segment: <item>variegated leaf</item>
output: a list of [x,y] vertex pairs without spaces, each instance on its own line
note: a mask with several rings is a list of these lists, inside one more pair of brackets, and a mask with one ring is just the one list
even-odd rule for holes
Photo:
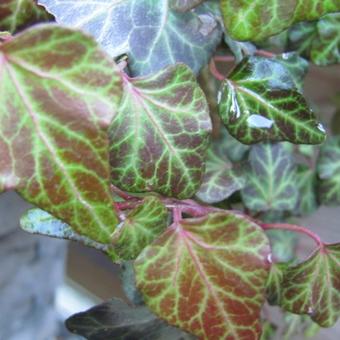
[[121,96],[121,79],[116,65],[101,51],[93,40],[79,32],[52,25],[45,25],[29,29],[13,39],[0,44],[0,155],[0,190],[16,189],[24,198],[69,224],[80,233],[104,243],[110,241],[110,235],[116,226],[118,219],[112,207],[112,200],[110,191],[109,152],[107,133],[108,126],[117,109],[117,104]]
[[240,216],[230,213],[213,213],[201,218],[183,220],[175,223],[159,238],[151,245],[145,249],[135,262],[135,266],[137,286],[141,291],[147,304],[152,311],[169,323],[189,332],[203,339],[241,339],[254,340],[259,338],[261,332],[260,311],[264,300],[265,286],[269,269],[268,255],[270,251],[268,241],[262,230],[255,224]]
[[318,160],[317,169],[320,180],[319,183],[319,195],[322,203],[327,204],[340,204],[340,135],[336,136],[327,138],[329,139],[322,146],[320,151],[320,155]]
[[340,2],[337,0],[244,0],[221,0],[221,7],[225,25],[227,30],[232,37],[237,40],[248,41],[258,41],[279,33],[297,22],[309,20],[315,20],[328,13],[340,11]]
[[117,253],[122,260],[131,260],[136,258],[142,250],[164,231],[167,226],[168,218],[168,212],[161,200],[153,196],[145,198],[138,207],[135,208],[127,215],[125,220],[114,235],[112,242]]
[[325,130],[319,122],[303,97],[295,87],[295,82],[290,71],[281,62],[277,60],[254,56],[241,61],[222,84],[219,109],[222,120],[229,132],[242,143],[251,144],[266,140],[275,141],[289,141],[296,144],[321,144],[325,139]]
[[0,5],[0,31],[3,30],[11,32],[12,34],[27,27],[36,23],[41,22],[51,21],[53,18],[49,13],[45,11],[43,7],[37,5],[36,0],[1,0]]
[[260,144],[252,147],[249,158],[251,169],[248,175],[248,181],[245,187],[242,191],[242,195],[243,201],[247,208],[253,211],[268,211],[272,210],[281,211],[286,211],[293,210],[297,203],[298,195],[296,166],[295,168],[291,154],[287,152],[281,144]]
[[153,76],[133,79],[125,78],[124,83],[124,94],[119,111],[112,123],[110,128],[111,144],[111,160],[112,176],[114,184],[129,192],[148,192],[153,191],[164,195],[185,198],[193,196],[199,188],[204,172],[204,163],[211,130],[211,124],[206,100],[202,91],[199,87],[194,76],[188,67],[182,64],[166,68]]
[[318,250],[306,261],[287,269],[284,274],[281,306],[286,310],[298,314],[307,314],[322,327],[331,327],[336,322],[340,315],[340,244],[330,244]]
[[208,151],[206,170],[201,187],[200,188],[196,195],[200,200],[206,203],[214,203],[222,201],[226,199],[236,192],[243,188],[245,184],[245,178],[243,175],[243,169],[239,166],[233,166],[227,157],[228,145],[228,141],[225,135],[221,135],[219,139],[214,140]]
[[249,144],[258,142],[262,140],[280,141],[284,140],[296,143],[313,144],[320,144],[325,138],[325,132],[302,96],[296,89],[294,79],[290,71],[284,66],[282,62],[258,57],[252,57],[241,62],[222,85],[220,107],[220,114],[223,121],[230,133],[241,142]]
[[58,23],[72,27],[77,27],[93,35],[107,52],[114,57],[127,53],[129,57],[129,65],[133,76],[145,75],[157,72],[167,66],[180,62],[187,64],[194,72],[198,72],[209,60],[221,38],[222,30],[220,25],[209,5],[204,4],[188,12],[180,13],[170,9],[168,0],[103,0],[94,2],[90,0],[73,1],[65,0],[38,0],[43,5],[55,16]]

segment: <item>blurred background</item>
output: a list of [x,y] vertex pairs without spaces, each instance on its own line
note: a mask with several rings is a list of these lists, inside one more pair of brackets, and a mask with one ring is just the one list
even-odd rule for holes
[[[81,339],[67,332],[63,325],[63,321],[72,314],[85,310],[94,305],[114,297],[125,298],[119,279],[119,268],[111,263],[109,259],[97,251],[75,243],[27,234],[19,229],[19,220],[21,216],[30,206],[26,203],[14,191],[0,195],[0,340],[30,340]],[[315,110],[319,115],[321,121],[328,125],[336,110],[336,95],[340,96],[340,67],[333,67],[317,68],[312,66],[306,81],[305,92]],[[326,241],[340,241],[340,208],[321,207],[316,213],[301,221],[301,225],[307,226],[317,232]],[[335,327],[323,330],[312,339],[333,340],[340,340],[340,322]],[[301,242],[299,246],[300,252],[307,253],[312,249],[308,239],[301,238]],[[270,310],[274,318],[277,312],[275,308]],[[294,339],[303,339],[303,335],[297,335]],[[340,130],[340,119],[337,123]]]

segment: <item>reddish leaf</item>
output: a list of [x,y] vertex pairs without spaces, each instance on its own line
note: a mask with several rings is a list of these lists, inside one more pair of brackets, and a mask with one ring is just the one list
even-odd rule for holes
[[146,302],[153,312],[170,323],[194,334],[202,339],[242,339],[247,340],[258,339],[261,332],[260,319],[260,312],[264,299],[266,281],[268,276],[269,266],[267,259],[270,252],[268,241],[261,229],[255,224],[237,215],[229,213],[214,213],[201,218],[186,219],[174,224],[158,239],[151,245],[145,249],[135,262],[136,278],[137,285],[143,294]]
[[30,29],[0,45],[0,187],[0,191],[15,189],[27,200],[69,224],[79,232],[103,243],[109,242],[118,220],[112,208],[112,200],[109,188],[110,176],[109,168],[108,143],[106,130],[116,110],[117,104],[121,96],[121,80],[115,64],[101,51],[93,40],[79,32],[52,25],[46,25]]

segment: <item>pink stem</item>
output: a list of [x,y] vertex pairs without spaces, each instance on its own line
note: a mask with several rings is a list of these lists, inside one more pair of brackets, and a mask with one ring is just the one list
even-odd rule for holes
[[123,191],[117,187],[111,184],[111,188],[112,192],[113,192],[123,199],[126,200],[136,200],[137,198],[137,197],[130,195]]
[[232,56],[216,56],[213,58],[215,62],[234,62],[235,60],[236,59]]
[[210,71],[215,78],[220,81],[224,81],[225,79],[225,77],[217,70],[216,65],[213,57],[210,62],[209,67]]
[[173,215],[173,220],[174,224],[178,224],[182,219],[182,211],[180,207],[177,206],[172,209]]
[[323,248],[324,244],[318,235],[313,232],[312,231],[305,227],[290,224],[280,223],[269,224],[258,222],[256,223],[261,226],[263,230],[273,230],[277,229],[282,230],[286,230],[299,233],[304,234],[308,236],[314,240],[317,245],[321,248]]
[[255,54],[260,56],[272,58],[276,56],[274,53],[268,51],[262,50],[257,50],[255,53]]

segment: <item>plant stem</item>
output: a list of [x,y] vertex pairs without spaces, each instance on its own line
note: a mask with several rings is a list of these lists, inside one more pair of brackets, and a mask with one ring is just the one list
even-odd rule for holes
[[137,197],[130,195],[123,191],[117,187],[111,184],[111,188],[112,192],[119,196],[120,197],[125,200],[136,200],[137,198]]
[[224,81],[225,79],[225,77],[217,70],[216,65],[214,59],[215,58],[211,58],[211,60],[209,64],[209,67],[210,71],[215,78],[220,81]]
[[182,217],[182,211],[180,207],[177,206],[172,209],[173,215],[173,220],[174,224],[178,224],[181,221]]
[[234,62],[235,60],[236,59],[232,56],[216,56],[213,58],[215,62]]
[[272,58],[276,56],[277,55],[273,53],[265,50],[257,50],[255,53],[256,55],[265,57]]
[[289,224],[283,223],[279,223],[269,224],[265,223],[257,222],[260,227],[265,230],[286,230],[299,233],[304,234],[312,238],[319,247],[322,248],[324,247],[324,244],[318,235],[313,232],[307,228],[306,227]]

